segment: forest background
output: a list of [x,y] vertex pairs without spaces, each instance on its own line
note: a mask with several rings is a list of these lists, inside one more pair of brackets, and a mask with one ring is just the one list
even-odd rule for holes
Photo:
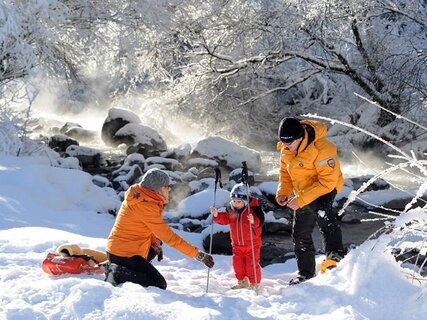
[[[211,0],[202,2],[189,0],[163,1],[58,1],[54,0],[20,1],[5,0],[0,6],[0,113],[4,136],[10,137],[5,128],[7,122],[12,123],[22,141],[30,130],[31,109],[37,108],[58,114],[77,114],[91,110],[95,112],[117,106],[133,110],[142,116],[143,122],[148,123],[173,143],[174,134],[184,128],[195,130],[202,135],[219,135],[253,148],[264,149],[274,148],[278,123],[285,116],[296,116],[312,113],[338,120],[367,130],[405,150],[423,154],[427,147],[425,143],[427,119],[427,2],[423,0],[398,1],[374,0],[339,1]],[[329,136],[337,142],[340,149],[349,150],[349,144],[358,149],[389,152],[388,146],[350,127],[333,126]]]

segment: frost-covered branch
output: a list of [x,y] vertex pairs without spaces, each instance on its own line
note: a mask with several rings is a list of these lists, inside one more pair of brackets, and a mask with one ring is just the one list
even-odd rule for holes
[[[412,197],[413,202],[415,198],[416,199],[426,204],[427,206],[427,201],[426,201],[416,194],[415,194],[396,185],[388,181],[389,184],[394,188],[402,192],[407,194]],[[423,183],[426,179],[417,175],[401,167],[400,169],[404,172],[416,178],[419,182]],[[352,151],[353,154],[358,160],[360,162],[375,173],[376,174],[380,173],[379,172],[366,165],[358,155],[353,152]],[[384,209],[394,211],[394,210],[381,207],[379,208]],[[392,166],[394,165],[386,162],[387,165]],[[360,199],[358,200],[365,201],[361,199]],[[373,204],[368,204],[371,205]]]
[[417,126],[418,127],[426,131],[427,131],[427,127],[420,124],[399,114],[393,112],[383,107],[377,103],[368,99],[367,98],[362,96],[357,93],[353,93],[358,97],[359,97],[364,100],[387,112],[391,114],[397,118],[402,119]]
[[406,162],[405,162],[389,168],[377,174],[370,179],[366,182],[362,184],[362,185],[359,189],[355,191],[351,191],[346,201],[343,205],[343,207],[339,210],[338,215],[342,215],[349,204],[354,201],[359,194],[363,192],[374,182],[378,179],[393,172],[401,169],[402,168],[410,166],[410,163]]
[[316,114],[309,114],[311,113],[302,115],[303,117],[314,118],[323,120],[331,122],[332,124],[336,123],[355,130],[362,132],[371,137],[383,143],[402,155],[407,159],[411,160],[412,162],[412,158],[406,153],[391,143],[380,137],[379,136],[364,129],[348,123],[334,119],[329,118],[327,117],[319,116]]

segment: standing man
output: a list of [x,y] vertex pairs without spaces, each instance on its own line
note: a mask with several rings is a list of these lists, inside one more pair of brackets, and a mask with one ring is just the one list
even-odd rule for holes
[[108,259],[110,263],[106,273],[106,280],[114,285],[128,281],[140,284],[145,287],[155,286],[165,290],[167,286],[166,280],[150,262],[157,255],[159,261],[163,258],[162,241],[190,258],[194,258],[211,268],[214,264],[213,258],[187,242],[175,233],[166,222],[162,219],[163,207],[168,201],[170,188],[170,180],[167,173],[159,169],[150,169],[143,176],[140,183],[131,186],[127,191],[114,225],[109,235],[106,248]]
[[[337,216],[332,209],[332,205],[337,192],[341,191],[344,181],[337,154],[336,146],[326,139],[327,127],[321,122],[309,120],[300,120],[293,118],[285,118],[281,121],[278,134],[280,141],[276,146],[281,153],[280,158],[279,185],[276,194],[276,200],[279,205],[288,207],[295,211],[292,236],[299,274],[297,278],[290,280],[291,285],[300,283],[315,276],[315,249],[312,237],[312,232],[316,222],[319,226],[325,247],[326,259],[322,264],[322,269],[335,267],[337,262],[342,259],[345,253],[343,246],[341,229],[337,220]],[[303,206],[310,210],[299,211]]]

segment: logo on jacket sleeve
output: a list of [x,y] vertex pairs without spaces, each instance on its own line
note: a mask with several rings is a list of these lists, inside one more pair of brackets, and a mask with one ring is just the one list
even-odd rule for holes
[[331,158],[327,160],[327,163],[329,167],[334,168],[335,166],[335,159],[333,158]]

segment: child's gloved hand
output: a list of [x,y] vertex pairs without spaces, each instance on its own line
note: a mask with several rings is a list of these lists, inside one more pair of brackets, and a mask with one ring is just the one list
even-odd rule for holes
[[248,219],[250,223],[250,224],[254,224],[254,218],[252,214],[250,214],[248,215]]
[[211,214],[215,217],[219,216],[218,215],[218,210],[216,208],[212,207],[210,209]]

